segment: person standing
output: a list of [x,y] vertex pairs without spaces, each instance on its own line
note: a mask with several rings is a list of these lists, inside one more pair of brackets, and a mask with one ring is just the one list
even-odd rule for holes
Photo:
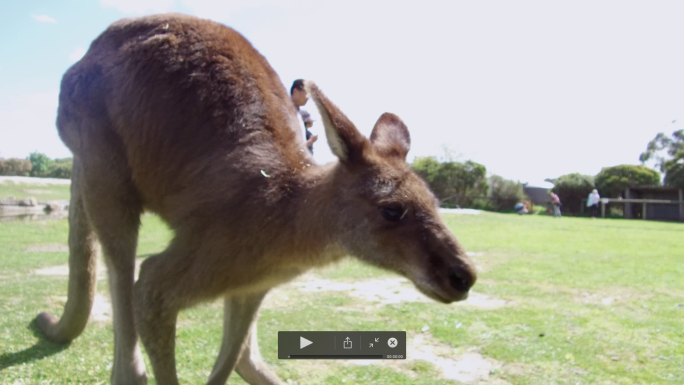
[[[317,141],[318,137],[317,135],[312,135],[308,129],[313,124],[313,120],[308,112],[299,108],[303,106],[308,102],[308,97],[304,88],[304,83],[303,79],[296,79],[291,86],[291,98],[298,113],[301,117],[304,124],[306,136],[306,145],[313,154],[313,144]],[[307,124],[307,117],[308,119],[308,127]]]
[[592,218],[596,218],[598,211],[598,207],[600,200],[600,196],[597,190],[593,189],[591,193],[588,196],[586,204],[587,207],[591,207],[591,212]]
[[306,143],[309,150],[313,155],[313,144],[317,139],[318,135],[313,135],[309,129],[312,127],[314,121],[311,116],[308,112],[304,110],[300,110],[300,114],[304,123],[305,129],[306,139]]
[[560,208],[562,204],[561,203],[559,198],[556,194],[549,190],[549,192],[551,199],[551,203],[553,204],[554,208],[554,217],[561,217],[561,212]]

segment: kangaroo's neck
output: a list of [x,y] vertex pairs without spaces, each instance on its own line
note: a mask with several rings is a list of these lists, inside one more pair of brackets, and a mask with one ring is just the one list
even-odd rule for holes
[[335,183],[336,175],[340,172],[338,164],[330,164],[322,166],[311,166],[299,175],[298,191],[286,204],[285,210],[288,218],[284,222],[286,229],[283,233],[283,240],[291,251],[306,264],[317,265],[322,265],[339,259],[346,254],[339,241],[341,229],[339,218],[341,211],[336,198],[339,193],[337,183]]

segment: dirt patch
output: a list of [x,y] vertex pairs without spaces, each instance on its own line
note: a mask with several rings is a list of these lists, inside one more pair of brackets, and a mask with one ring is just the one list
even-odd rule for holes
[[466,254],[470,257],[476,257],[483,256],[486,254],[483,252],[466,252]]
[[[271,290],[266,297],[262,305],[262,309],[277,310],[284,310],[291,309],[294,304],[293,300],[297,300],[297,296],[299,291],[294,281],[286,284],[279,286],[275,289]],[[221,302],[221,308],[224,306]]]
[[[111,303],[109,295],[103,295],[99,293],[96,293],[90,315],[89,320],[99,322],[104,322],[111,323],[112,313]],[[53,297],[51,298],[53,301],[63,307],[67,300],[67,296],[60,296],[58,297]]]
[[[68,278],[69,274],[69,268],[68,264],[64,264],[35,270],[31,273],[38,275],[59,277]],[[97,266],[97,281],[103,280],[107,278],[107,270],[106,265],[103,260],[99,259]],[[139,273],[139,269],[140,265],[143,261],[143,259],[136,259],[136,273],[135,271],[136,280]]]
[[480,214],[480,210],[472,209],[458,209],[440,208],[439,213],[446,214],[450,214],[471,215],[478,215]]
[[602,305],[607,306],[634,301],[643,301],[651,299],[654,295],[648,293],[640,292],[628,287],[614,287],[593,292],[584,290],[574,296],[573,300],[580,303],[587,304]]
[[490,266],[491,263],[480,258],[486,254],[483,252],[465,252],[471,259],[475,265],[477,272],[480,273],[487,272],[491,270],[492,266]]
[[529,365],[524,364],[520,363],[513,363],[509,364],[505,364],[502,368],[502,372],[512,376],[525,376],[532,372],[533,372],[534,368]]
[[514,302],[509,300],[494,298],[482,293],[475,292],[471,290],[468,299],[466,300],[466,304],[476,307],[481,308],[490,309],[494,308],[498,308],[509,305],[514,305]]
[[306,292],[333,291],[343,291],[353,297],[372,302],[376,302],[383,305],[400,303],[401,302],[433,302],[411,286],[408,280],[404,278],[395,278],[377,279],[348,283],[329,280],[312,277],[306,281],[294,283],[300,290]]
[[672,290],[666,289],[655,289],[656,292],[662,294],[668,295],[673,297],[684,298],[684,292],[680,292]]
[[26,249],[26,252],[69,252],[69,248],[68,245],[58,244],[51,244],[49,245],[39,245],[31,246]]
[[106,295],[102,295],[98,293],[95,296],[94,302],[89,319],[100,322],[111,322],[112,312],[110,296]]
[[[304,292],[335,291],[342,291],[353,297],[380,305],[398,304],[402,302],[425,303],[432,303],[433,301],[418,291],[408,279],[401,277],[369,280],[350,283],[322,279],[311,276],[304,280],[294,283],[294,285]],[[473,306],[480,308],[497,308],[510,304],[510,301],[490,297],[484,294],[471,291],[467,300],[457,304]]]
[[476,383],[481,384],[507,384],[506,382],[498,379],[491,378],[491,373],[504,366],[496,360],[482,356],[475,347],[459,355],[454,348],[438,342],[429,334],[418,334],[407,341],[407,358],[403,360],[349,360],[346,365],[377,365],[387,367],[414,378],[417,374],[410,369],[418,360],[430,363],[440,372],[443,379],[453,380],[468,384]]
[[11,182],[17,184],[21,183],[25,184],[29,184],[37,186],[56,185],[70,185],[71,182],[70,179],[46,178],[27,177],[13,176],[0,176],[0,183]]

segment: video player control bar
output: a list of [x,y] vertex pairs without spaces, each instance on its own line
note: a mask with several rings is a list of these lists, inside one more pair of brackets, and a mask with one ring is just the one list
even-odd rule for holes
[[406,331],[279,331],[278,336],[278,359],[406,359]]

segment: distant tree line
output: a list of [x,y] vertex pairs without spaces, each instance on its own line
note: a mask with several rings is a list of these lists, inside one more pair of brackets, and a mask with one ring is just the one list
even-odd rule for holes
[[664,175],[664,185],[684,188],[684,130],[679,130],[672,133],[671,137],[667,137],[664,133],[657,134],[655,138],[648,143],[646,151],[640,155],[639,159],[643,166],[648,160],[656,160],[656,165]]
[[563,205],[563,213],[578,213],[584,200],[595,187],[601,196],[607,198],[617,198],[622,196],[627,187],[638,186],[661,186],[661,174],[657,171],[641,165],[619,165],[612,167],[605,167],[595,176],[585,175],[577,173],[567,174],[554,179],[547,179],[555,185],[551,190],[558,195]]
[[440,201],[440,206],[453,208],[458,207],[476,208],[497,211],[511,211],[516,203],[526,200],[522,184],[494,175],[487,177],[486,166],[472,161],[458,162],[450,159],[441,161],[434,157],[419,157],[414,160],[412,167],[416,173],[423,178]]
[[[642,165],[621,165],[603,168],[596,176],[585,175],[574,173],[546,180],[554,184],[552,191],[556,193],[563,204],[564,212],[575,213],[580,209],[582,202],[595,187],[602,197],[611,198],[622,197],[627,187],[642,186],[666,186],[684,188],[684,130],[677,130],[669,137],[660,132],[653,140],[648,143],[646,151],[638,156]],[[645,166],[646,161],[655,160],[658,171]]]
[[[579,212],[584,200],[595,187],[602,197],[611,198],[622,197],[627,187],[642,186],[671,186],[684,188],[684,129],[675,132],[669,137],[660,132],[647,146],[647,150],[639,156],[642,165],[621,165],[603,168],[596,176],[573,173],[553,179],[546,179],[555,186],[550,190],[558,195],[562,203],[564,213],[575,214]],[[434,157],[418,157],[411,166],[428,184],[440,201],[443,207],[466,207],[500,211],[510,211],[516,203],[527,200],[521,183],[509,180],[496,175],[487,176],[486,166],[472,161],[458,162],[448,159],[441,161]],[[650,160],[655,160],[660,172],[643,164]]]
[[14,158],[4,159],[0,157],[0,176],[21,176],[44,177],[69,179],[71,175],[73,158],[63,158],[51,159],[44,154],[37,152],[32,152],[26,159]]

